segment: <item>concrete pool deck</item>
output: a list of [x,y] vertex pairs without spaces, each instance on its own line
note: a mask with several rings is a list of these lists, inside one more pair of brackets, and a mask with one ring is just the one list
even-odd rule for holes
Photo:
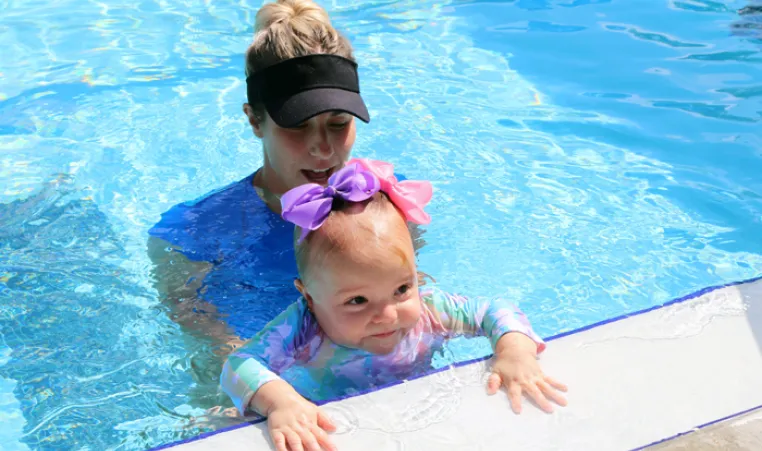
[[[652,451],[762,449],[762,312],[762,281],[705,290],[689,299],[586,329],[551,341],[541,359],[544,371],[569,385],[569,406],[549,415],[528,404],[519,417],[511,413],[505,396],[486,396],[484,386],[489,361],[473,363],[374,392],[322,406],[340,427],[332,437],[339,450],[465,450],[488,449],[534,450],[619,450],[648,449]],[[228,430],[185,443],[164,447],[175,451],[272,449],[263,423]]]
[[696,432],[645,449],[645,451],[693,451],[762,450],[762,408],[753,412],[705,428]]

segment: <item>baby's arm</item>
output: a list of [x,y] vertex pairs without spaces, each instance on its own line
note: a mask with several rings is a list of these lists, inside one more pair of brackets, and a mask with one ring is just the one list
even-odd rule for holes
[[545,349],[545,343],[533,330],[527,318],[516,306],[502,299],[471,299],[434,290],[423,295],[423,299],[445,329],[454,334],[485,335],[490,339],[495,355],[495,360],[488,383],[488,394],[495,394],[501,386],[505,386],[514,412],[519,413],[521,409],[521,396],[524,391],[535,400],[541,408],[547,412],[552,412],[552,407],[547,398],[562,406],[566,406],[566,399],[554,390],[567,391],[566,386],[543,374],[535,357]]
[[248,411],[253,410],[259,414],[266,415],[262,410],[256,408],[256,402],[252,402],[261,387],[272,381],[281,380],[276,372],[282,372],[292,363],[295,350],[298,345],[296,341],[299,336],[297,332],[300,326],[304,315],[303,308],[300,302],[295,302],[269,323],[258,333],[240,348],[231,353],[223,367],[221,377],[221,386],[224,392],[233,400],[234,404],[241,414],[245,415]]
[[267,417],[271,438],[277,450],[298,449],[320,449],[321,444],[325,449],[335,449],[325,431],[334,431],[335,427],[329,418],[316,406],[304,398],[289,384],[278,376],[275,371],[281,372],[294,362],[294,355],[298,347],[310,340],[318,330],[317,325],[306,311],[306,305],[301,301],[292,305],[268,324],[264,329],[237,351],[230,355],[223,368],[221,379],[222,387],[242,414],[252,410]]
[[493,350],[497,349],[498,341],[506,334],[513,332],[521,333],[533,341],[536,345],[536,353],[541,353],[545,348],[545,343],[533,330],[529,321],[523,312],[510,302],[500,298],[490,299],[472,298],[443,292],[437,289],[422,292],[422,298],[445,329],[455,335],[479,335],[489,337]]

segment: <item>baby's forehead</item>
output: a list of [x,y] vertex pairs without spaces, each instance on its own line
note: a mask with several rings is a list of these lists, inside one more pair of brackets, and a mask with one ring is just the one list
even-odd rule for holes
[[324,264],[317,267],[319,272],[321,267],[331,270],[328,278],[335,282],[348,278],[367,277],[375,280],[378,277],[390,277],[397,278],[410,273],[415,270],[414,265],[414,254],[399,243],[382,243],[378,241],[372,241],[360,246],[335,251],[325,255]]
[[300,269],[300,275],[304,276],[328,265],[352,265],[368,268],[381,262],[385,264],[401,264],[409,267],[415,260],[411,237],[404,216],[385,198],[375,197],[370,202],[347,205],[339,211],[334,211],[320,227],[309,234],[306,242],[297,245],[297,263]]
[[367,223],[360,226],[356,223],[348,223],[346,228],[333,227],[316,239],[325,241],[314,250],[320,252],[321,247],[326,257],[337,263],[364,266],[370,266],[377,265],[381,262],[408,265],[413,253],[412,241],[406,225],[404,221],[387,220],[373,223]]

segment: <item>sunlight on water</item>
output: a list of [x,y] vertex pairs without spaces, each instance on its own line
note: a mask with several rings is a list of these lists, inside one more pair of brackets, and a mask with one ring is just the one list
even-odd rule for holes
[[[475,296],[504,296],[518,303],[544,337],[659,304],[705,287],[762,275],[762,183],[762,83],[759,15],[742,2],[662,2],[647,8],[624,1],[522,1],[518,2],[333,0],[322,2],[354,44],[372,123],[359,125],[355,155],[391,160],[406,177],[431,179],[436,189],[419,265],[449,290]],[[235,419],[209,418],[205,409],[231,405],[218,387],[219,351],[203,339],[182,332],[158,300],[146,247],[147,231],[173,204],[194,199],[252,173],[261,162],[261,150],[240,110],[245,98],[242,55],[252,35],[256,4],[190,1],[110,1],[0,2],[0,41],[5,53],[0,65],[0,343],[0,444],[11,450],[72,448],[136,450],[149,448],[235,423]],[[467,378],[453,380],[450,372],[437,373],[434,392],[410,394],[416,399],[384,423],[361,426],[398,434],[439,421],[458,409],[447,394],[483,380],[477,364]],[[490,353],[487,340],[456,339],[434,356],[434,368]],[[348,413],[346,429],[368,420]]]

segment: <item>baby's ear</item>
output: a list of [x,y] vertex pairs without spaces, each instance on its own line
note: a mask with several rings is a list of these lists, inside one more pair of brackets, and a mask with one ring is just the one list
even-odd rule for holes
[[313,299],[308,292],[307,292],[303,283],[299,278],[294,280],[294,285],[304,298],[310,311],[313,311]]

